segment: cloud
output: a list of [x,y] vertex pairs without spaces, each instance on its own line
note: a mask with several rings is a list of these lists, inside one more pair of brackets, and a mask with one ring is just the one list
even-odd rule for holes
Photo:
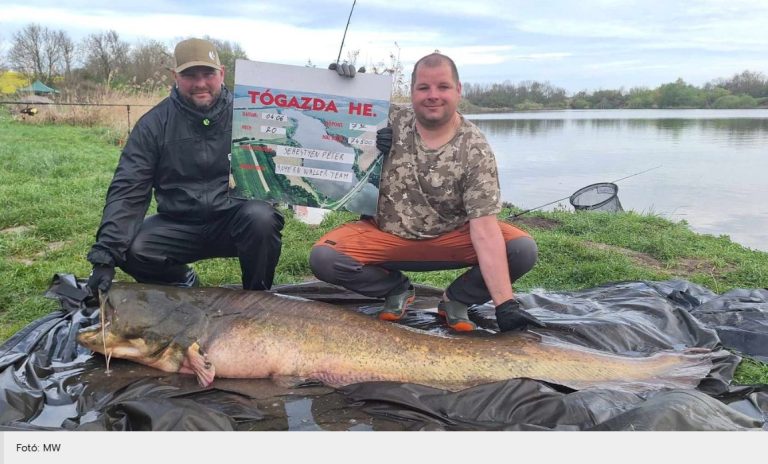
[[550,52],[546,53],[529,53],[531,54],[513,56],[511,60],[526,61],[554,61],[573,56],[573,54],[569,52]]
[[[671,76],[702,80],[705,73],[711,73],[710,80],[747,69],[768,73],[768,61],[764,59],[768,36],[768,0],[693,0],[689,2],[670,2],[666,0],[543,0],[535,3],[528,0],[423,0],[417,1],[367,0],[357,2],[346,38],[342,59],[352,50],[360,50],[358,64],[388,63],[390,54],[400,57],[407,75],[417,58],[438,49],[455,59],[463,75],[484,82],[499,80],[547,80],[570,89],[592,85],[620,87],[644,82],[650,87]],[[1,32],[7,48],[14,32],[32,22],[67,32],[76,42],[91,33],[115,29],[130,44],[149,37],[171,46],[179,38],[206,35],[240,44],[252,60],[302,65],[309,60],[321,67],[336,59],[351,5],[349,0],[292,0],[261,2],[237,0],[215,4],[200,0],[118,0],[104,3],[91,0],[4,0]]]

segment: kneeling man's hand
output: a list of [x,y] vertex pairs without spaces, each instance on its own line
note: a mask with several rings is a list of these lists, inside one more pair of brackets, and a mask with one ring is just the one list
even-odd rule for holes
[[495,312],[498,326],[501,332],[517,330],[525,330],[530,326],[541,328],[545,328],[546,324],[537,318],[521,308],[518,301],[514,299],[510,299],[496,306]]
[[115,269],[113,266],[105,265],[97,265],[94,265],[94,267],[88,280],[87,285],[91,292],[92,296],[98,297],[98,292],[100,289],[102,293],[106,293],[110,288],[115,275]]

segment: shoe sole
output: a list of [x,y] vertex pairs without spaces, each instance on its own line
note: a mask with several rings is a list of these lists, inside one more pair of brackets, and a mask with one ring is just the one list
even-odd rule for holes
[[442,317],[446,320],[446,324],[454,330],[461,332],[467,332],[476,330],[476,324],[470,321],[460,321],[452,324],[448,322],[447,316],[444,311],[438,311],[438,315]]
[[387,321],[391,322],[400,320],[405,314],[407,309],[407,306],[411,304],[415,301],[415,295],[405,300],[404,305],[402,311],[398,314],[393,312],[385,311],[380,312],[378,317],[380,320]]

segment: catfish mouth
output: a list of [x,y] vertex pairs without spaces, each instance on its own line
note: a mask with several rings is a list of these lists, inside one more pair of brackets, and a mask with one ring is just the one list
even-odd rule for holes
[[115,334],[111,331],[112,320],[115,314],[115,308],[112,303],[112,292],[108,292],[99,309],[99,322],[93,325],[84,328],[78,331],[76,338],[79,343],[94,352],[105,354],[105,350],[111,348],[111,344],[114,344],[116,340]]
[[97,324],[81,329],[78,333],[76,338],[79,343],[92,351],[99,352],[104,352],[104,344],[102,330],[102,323],[97,323]]
[[108,362],[111,357],[115,357],[138,361],[148,365],[153,365],[149,361],[153,359],[153,353],[156,351],[141,338],[133,339],[127,339],[117,334],[110,330],[110,322],[106,322],[106,330],[102,330],[102,324],[98,323],[92,326],[80,330],[77,335],[77,339],[78,343],[95,353],[99,353],[107,357]]

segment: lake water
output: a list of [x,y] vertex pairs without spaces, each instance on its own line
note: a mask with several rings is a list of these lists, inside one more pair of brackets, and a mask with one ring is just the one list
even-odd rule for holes
[[523,209],[530,209],[562,198],[566,199],[541,209],[565,208],[573,210],[567,198],[579,189],[593,183],[614,181],[649,169],[653,170],[617,182],[619,199],[624,209],[658,215],[674,221],[686,220],[694,232],[717,235],[729,235],[733,241],[753,249],[768,251],[768,110],[576,110],[467,115],[484,132],[495,152],[499,168],[503,199]]

